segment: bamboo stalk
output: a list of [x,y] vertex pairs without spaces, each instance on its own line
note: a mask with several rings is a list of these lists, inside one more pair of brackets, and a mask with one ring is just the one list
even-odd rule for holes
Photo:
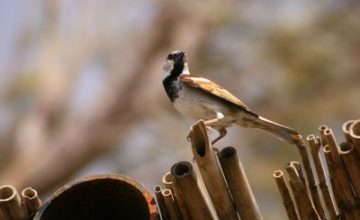
[[339,151],[337,143],[334,135],[332,131],[332,129],[328,128],[324,130],[324,134],[326,141],[327,144],[325,145],[323,146],[329,145],[328,146],[330,150],[331,155],[332,153],[332,158],[335,162],[337,164],[341,163],[341,160]]
[[[306,175],[307,176],[308,184],[311,193],[311,197],[318,214],[321,218],[322,219],[326,219],[325,213],[321,203],[319,192],[317,187],[316,184],[312,169],[311,168],[309,157],[307,152],[305,143],[301,135],[298,135],[297,139],[296,140],[296,145],[300,154],[303,166],[304,166]],[[304,184],[306,187],[306,184],[304,180]]]
[[295,208],[294,203],[290,195],[290,193],[286,185],[283,173],[281,170],[276,170],[275,172],[274,170],[273,177],[274,177],[280,193],[281,195],[283,204],[286,210],[287,214],[289,220],[298,220],[298,217]]
[[174,178],[170,172],[168,172],[163,176],[162,181],[165,187],[165,188],[170,189],[173,193],[175,204],[178,210],[182,220],[188,220],[190,219],[190,215],[189,214],[180,189],[176,183],[175,184]]
[[38,195],[37,191],[30,187],[26,187],[21,193],[22,200],[25,205],[29,215],[31,216],[32,215],[37,211],[41,204],[41,201]]
[[164,189],[162,192],[164,198],[165,204],[166,206],[171,220],[176,220],[180,219],[177,213],[176,207],[175,204],[173,195],[171,190],[169,189]]
[[320,189],[321,189],[325,204],[329,213],[330,220],[334,220],[338,219],[338,214],[334,199],[331,195],[331,193],[326,180],[325,173],[323,166],[321,162],[320,155],[319,155],[321,143],[320,142],[320,138],[315,138],[315,136],[310,134],[307,138],[308,143],[311,148],[311,153],[315,167],[319,180]]
[[227,188],[226,183],[223,177],[221,169],[217,160],[217,158],[211,146],[208,136],[206,127],[204,121],[200,120],[197,124],[193,125],[189,133],[194,158],[198,166],[203,180],[210,197],[213,203],[215,209],[219,218],[219,219],[230,220],[236,220],[238,219],[231,197]]
[[349,120],[345,122],[342,126],[342,131],[346,140],[346,142],[351,143],[352,143],[352,139],[350,133],[350,126],[356,121],[354,120]]
[[360,156],[360,120],[357,120],[353,122],[350,127],[349,130],[353,145],[354,145],[355,149],[356,150],[358,155]]
[[322,146],[325,146],[327,143],[326,138],[324,133],[326,129],[327,129],[329,128],[325,125],[320,125],[318,129],[319,131],[321,142]]
[[156,185],[154,189],[155,195],[155,196],[157,203],[160,214],[162,218],[162,220],[169,220],[170,218],[169,211],[167,210],[167,206],[166,206],[164,197],[162,193],[163,188],[159,185]]
[[351,181],[353,188],[357,195],[358,199],[360,195],[360,160],[352,144],[347,143],[349,142],[345,142],[340,145],[341,152],[340,150],[340,153],[341,157]]
[[333,156],[337,154],[331,152],[335,148],[331,148],[328,144],[323,149],[327,163],[329,172],[332,182],[333,188],[339,211],[340,216],[345,216],[346,219],[360,219],[359,213],[356,209],[357,204],[355,198],[353,194],[351,185],[346,172],[341,161],[338,163]]
[[183,195],[184,200],[188,208],[191,218],[195,220],[209,220],[213,218],[202,194],[197,183],[196,175],[191,164],[185,161],[174,164],[171,168],[171,173],[175,180],[175,182],[179,187]]
[[247,178],[241,162],[237,156],[236,149],[232,147],[227,147],[220,151],[219,157],[221,165],[225,178],[227,182],[232,196],[235,202],[237,211],[239,212],[241,219],[247,219],[258,220],[263,219]]
[[305,220],[320,220],[320,217],[317,212],[308,194],[307,189],[300,177],[296,167],[293,164],[289,163],[286,167],[286,169],[289,175],[289,182],[291,187],[294,194],[295,200],[300,218],[300,219]]
[[22,204],[20,196],[17,191],[13,186],[9,185],[5,185],[1,187],[0,188],[0,208],[3,215],[6,219],[13,220],[25,220],[28,216],[26,209],[26,207]]

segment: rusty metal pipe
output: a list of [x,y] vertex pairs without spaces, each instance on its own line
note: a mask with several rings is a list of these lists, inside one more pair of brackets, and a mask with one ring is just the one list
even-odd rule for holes
[[89,220],[96,219],[128,219],[151,220],[156,220],[158,216],[154,199],[144,186],[135,180],[125,176],[114,174],[98,175],[80,178],[62,187],[49,198],[42,206],[35,216],[33,220],[58,220],[65,219],[69,220],[76,219],[85,219]]

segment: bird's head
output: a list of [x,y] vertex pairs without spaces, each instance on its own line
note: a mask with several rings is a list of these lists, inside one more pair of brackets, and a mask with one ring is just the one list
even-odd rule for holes
[[167,55],[165,64],[163,68],[164,71],[166,75],[179,76],[177,75],[184,74],[188,74],[188,69],[186,59],[186,53],[183,51],[174,51]]

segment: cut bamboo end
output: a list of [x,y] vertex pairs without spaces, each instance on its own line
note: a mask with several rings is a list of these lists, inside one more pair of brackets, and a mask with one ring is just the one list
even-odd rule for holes
[[351,125],[356,121],[354,120],[350,120],[346,121],[345,123],[343,123],[342,127],[342,131],[344,135],[346,142],[351,143],[352,143],[352,139],[350,133],[350,129]]
[[289,191],[286,185],[283,172],[280,170],[276,170],[275,172],[274,170],[273,176],[275,180],[282,199],[282,201],[286,210],[289,220],[297,220],[298,218],[293,200],[292,199]]
[[324,133],[327,145],[330,147],[332,156],[334,160],[336,163],[340,163],[341,161],[339,153],[338,145],[334,135],[332,129],[328,128],[326,129],[325,129]]
[[0,207],[2,215],[7,219],[12,220],[12,219],[21,220],[25,220],[28,216],[25,206],[22,204],[20,196],[17,191],[13,186],[9,185],[5,185],[1,187],[0,188]]
[[204,182],[205,186],[213,204],[217,214],[220,219],[233,220],[231,219],[238,220],[237,215],[233,205],[233,202],[230,195],[224,178],[216,156],[211,146],[208,136],[206,127],[204,121],[200,120],[197,124],[193,125],[191,130],[189,134],[191,145],[195,160],[199,168],[200,174]]
[[356,150],[358,155],[360,156],[360,120],[355,120],[351,125],[349,129],[349,134],[351,138],[353,145],[354,143],[355,150]]
[[30,187],[26,188],[21,192],[21,194],[22,200],[26,207],[29,215],[31,216],[32,215],[37,211],[41,204],[41,201],[38,195],[37,191]]
[[329,128],[325,125],[320,125],[318,129],[319,131],[321,142],[322,146],[325,146],[327,143],[326,138],[324,133],[326,129],[327,129]]
[[170,189],[164,189],[162,192],[162,194],[164,198],[165,204],[169,214],[171,220],[175,220],[179,219],[179,217],[176,209],[175,202],[172,192]]
[[166,206],[164,197],[162,191],[163,191],[162,186],[158,185],[157,184],[154,188],[155,196],[159,211],[162,218],[162,219],[166,220],[170,219],[168,209],[167,211],[167,206]]
[[212,214],[211,216],[210,210],[205,201],[204,197],[201,192],[197,183],[196,175],[191,164],[185,161],[174,164],[171,168],[171,173],[175,180],[175,182],[179,187],[183,195],[183,198],[187,206],[190,215],[192,219],[207,220],[213,219]]
[[168,189],[169,189],[173,191],[173,179],[174,181],[172,174],[169,172],[167,172],[162,178],[162,182],[167,190]]
[[250,219],[257,220],[262,219],[262,217],[249,183],[244,170],[241,162],[237,156],[236,148],[232,147],[226,147],[218,154],[223,172],[226,180],[228,184],[231,194],[235,202],[236,208],[240,215],[241,219]]

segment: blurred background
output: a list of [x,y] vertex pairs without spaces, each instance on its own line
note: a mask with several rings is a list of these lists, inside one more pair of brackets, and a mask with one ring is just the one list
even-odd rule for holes
[[[331,127],[341,140],[340,126],[346,120],[359,118],[360,70],[360,11],[359,2],[350,0],[240,1],[164,1],[96,0],[82,1],[60,0],[55,1],[31,0],[0,1],[0,184],[12,184],[21,189],[25,186],[33,186],[45,198],[65,183],[77,177],[91,174],[114,172],[134,177],[146,185],[151,191],[173,164],[181,160],[192,160],[191,148],[185,137],[193,121],[184,118],[178,114],[169,101],[162,87],[162,66],[165,58],[170,51],[180,49],[187,51],[190,71],[214,80],[240,98],[253,110],[263,116],[295,128],[305,136],[317,132],[318,125],[325,124]],[[263,215],[267,219],[283,219],[287,217],[271,173],[275,170],[283,168],[289,160],[300,160],[296,148],[280,141],[261,131],[236,127],[229,130],[228,136],[216,145],[220,148],[231,145],[237,148]]]

